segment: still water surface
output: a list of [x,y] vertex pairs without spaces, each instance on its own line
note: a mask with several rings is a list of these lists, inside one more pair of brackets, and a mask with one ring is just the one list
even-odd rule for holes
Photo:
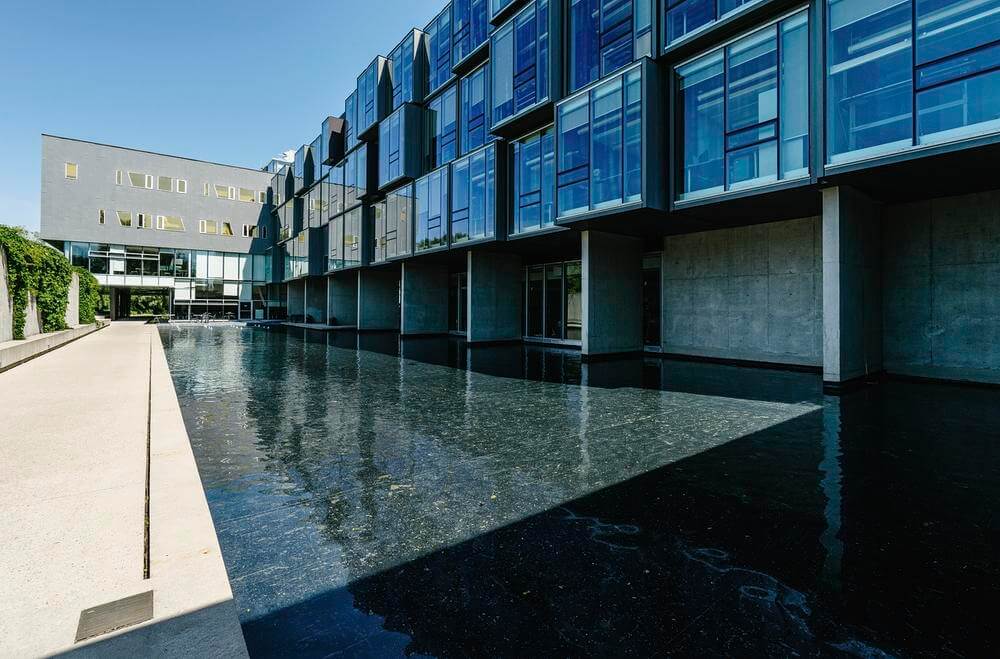
[[160,331],[227,565],[249,650],[253,656],[602,656],[613,655],[848,656],[995,655],[995,613],[1000,602],[1000,391],[894,382],[839,398],[824,396],[817,375],[647,359],[583,364],[577,352],[526,346],[469,349],[455,340],[221,327],[169,327]]

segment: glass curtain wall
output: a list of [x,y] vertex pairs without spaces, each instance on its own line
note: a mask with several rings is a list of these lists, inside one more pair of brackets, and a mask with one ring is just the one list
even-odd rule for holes
[[493,33],[491,41],[491,117],[493,125],[497,125],[549,98],[548,66],[549,62],[549,0],[536,0]]
[[716,22],[750,6],[758,3],[763,0],[663,0],[664,49],[684,39],[709,27]]
[[367,172],[367,145],[363,145],[347,156],[343,162],[344,170],[344,209],[350,208],[361,203],[362,197],[368,193]]
[[473,240],[489,239],[495,237],[496,198],[496,161],[494,144],[454,162],[451,167],[452,179],[451,215],[450,232],[452,244]]
[[449,181],[448,180],[448,167],[443,167],[418,180],[415,185],[416,213],[417,222],[416,227],[415,250],[416,252],[448,246]]
[[345,100],[345,149],[349,151],[359,145],[357,125],[357,91],[350,94]]
[[808,92],[808,36],[807,13],[803,11],[742,38],[727,46],[677,68],[682,127],[680,199],[689,199],[804,177],[809,175]]
[[1000,131],[1000,0],[829,0],[827,22],[827,96],[828,162],[832,164],[861,160],[904,150],[916,145],[935,144]]
[[374,261],[378,263],[397,257],[412,254],[411,240],[413,209],[413,185],[408,185],[387,193],[384,199],[374,205],[375,246]]
[[571,0],[569,5],[567,45],[567,67],[569,92],[573,92],[628,65],[638,58],[651,55],[651,0]]
[[528,266],[526,270],[525,309],[525,336],[529,338],[563,341],[580,341],[582,337],[582,269],[580,261]]
[[486,42],[489,35],[487,0],[453,0],[453,37],[454,63],[459,64]]
[[558,152],[557,185],[558,213],[560,217],[642,200],[642,69],[635,68],[598,85],[564,102],[557,110]]
[[416,98],[414,64],[416,31],[411,30],[401,43],[393,50],[389,57],[388,70],[391,79],[392,91],[392,102],[389,112],[396,110],[404,103],[411,102],[418,102],[423,99]]
[[428,103],[428,123],[429,129],[428,170],[447,164],[456,158],[458,154],[457,123],[458,101],[457,86],[452,85]]
[[490,65],[486,64],[461,79],[461,92],[460,143],[461,153],[468,153],[486,144],[492,137],[489,133],[487,110],[487,85]]
[[515,141],[513,145],[513,206],[511,235],[521,234],[548,227],[553,226],[555,221],[555,134],[553,126]]
[[443,11],[428,24],[426,29],[429,59],[429,82],[428,93],[431,94],[449,82],[452,77],[452,28],[451,23],[452,7],[449,3]]

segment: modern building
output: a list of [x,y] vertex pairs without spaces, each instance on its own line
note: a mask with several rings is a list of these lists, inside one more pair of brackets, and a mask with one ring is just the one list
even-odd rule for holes
[[[176,173],[149,154],[121,164],[97,155],[98,146],[45,138],[42,236],[93,257],[95,243],[143,244],[124,235],[175,238],[167,247],[275,255],[265,284],[251,286],[245,317],[269,317],[413,335],[455,332],[472,344],[525,340],[579,347],[586,359],[638,351],[816,369],[833,388],[880,373],[1000,383],[1000,187],[994,176],[1000,146],[1000,0],[452,0],[421,29],[413,29],[372,58],[337,116],[318,107],[318,133],[299,148],[291,165],[265,168],[267,174],[207,167],[204,174]],[[118,211],[172,213],[92,191],[84,176],[98,176],[102,187],[157,199],[159,185],[130,186],[132,169],[145,176],[188,177],[192,190],[159,196],[183,202],[210,186],[271,192],[263,205],[209,195],[207,201],[264,213],[257,225],[274,227],[258,239],[194,235],[192,221],[226,218],[245,226],[249,216],[215,206],[184,207],[189,237],[119,226]],[[174,313],[193,312],[199,286],[187,300],[189,280],[175,274]],[[95,214],[103,207],[115,235],[104,239]],[[202,284],[214,292],[218,267]]]

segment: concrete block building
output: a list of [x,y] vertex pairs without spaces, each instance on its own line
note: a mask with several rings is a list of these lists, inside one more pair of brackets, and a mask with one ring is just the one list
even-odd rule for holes
[[[145,286],[146,271],[130,275],[128,246],[224,253],[221,268],[196,269],[199,277],[156,274],[155,285],[172,287],[175,317],[233,307],[238,318],[277,318],[356,329],[398,331],[404,336],[453,333],[471,344],[525,341],[579,347],[585,359],[639,352],[815,369],[833,389],[883,373],[1000,384],[1000,185],[993,174],[1000,147],[1000,0],[451,0],[431,21],[375,54],[340,108],[317,108],[317,135],[308,135],[292,161],[255,172],[47,137],[43,141],[42,232],[77,261],[104,269],[100,247],[108,247],[108,263],[124,260],[124,272],[100,273],[109,287]],[[119,211],[148,213],[149,231],[125,225]],[[229,222],[226,236],[193,231],[202,222]],[[160,228],[174,225],[171,215],[185,218],[185,233]],[[229,280],[226,260],[235,258],[240,278]]]

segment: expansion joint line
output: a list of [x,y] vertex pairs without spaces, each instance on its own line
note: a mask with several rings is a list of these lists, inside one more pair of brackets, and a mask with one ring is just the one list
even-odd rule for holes
[[151,410],[152,388],[152,334],[149,334],[149,373],[147,402],[146,445],[145,484],[144,519],[143,571],[143,579],[147,581],[150,577],[150,489],[151,457]]

